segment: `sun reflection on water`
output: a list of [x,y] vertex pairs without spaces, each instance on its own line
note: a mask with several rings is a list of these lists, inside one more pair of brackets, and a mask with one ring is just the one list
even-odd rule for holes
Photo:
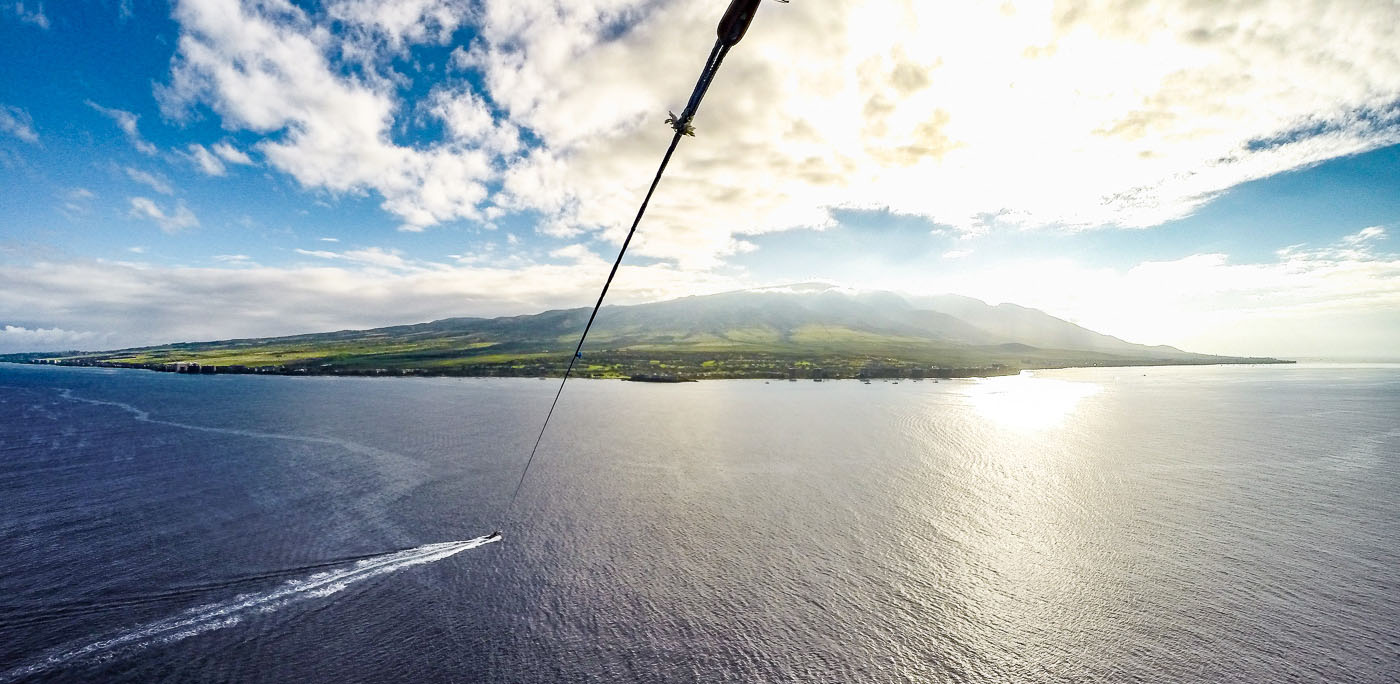
[[1039,378],[1027,373],[1019,375],[980,380],[968,388],[967,395],[975,411],[982,416],[1007,427],[1030,430],[1038,430],[1060,425],[1074,410],[1080,401],[1101,391],[1102,387],[1098,384]]

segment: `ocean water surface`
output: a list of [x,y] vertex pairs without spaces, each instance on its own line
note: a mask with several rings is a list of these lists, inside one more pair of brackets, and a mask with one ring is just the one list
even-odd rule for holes
[[517,505],[505,507],[556,386],[554,381],[489,379],[386,379],[195,376],[116,370],[0,365],[0,681],[851,682],[1036,682],[1091,681],[1392,682],[1400,680],[1400,366],[1265,366],[1062,370],[995,379],[900,383],[716,381],[673,386],[584,380],[568,384]]

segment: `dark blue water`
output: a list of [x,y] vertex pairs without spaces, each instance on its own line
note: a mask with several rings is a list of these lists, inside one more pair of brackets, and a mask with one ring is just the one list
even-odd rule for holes
[[[1389,682],[1400,679],[1400,367],[1269,367],[1076,370],[990,380],[904,383],[715,381],[680,386],[584,381],[569,384],[516,509],[503,509],[556,385],[536,380],[362,379],[212,376],[0,365],[0,681],[872,681],[1322,681]],[[499,527],[506,533],[498,544],[477,538]]]

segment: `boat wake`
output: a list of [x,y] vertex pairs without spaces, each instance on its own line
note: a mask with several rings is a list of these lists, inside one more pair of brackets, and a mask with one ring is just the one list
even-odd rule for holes
[[138,652],[152,646],[168,644],[211,631],[235,625],[250,615],[271,613],[294,604],[329,597],[354,584],[406,568],[437,561],[500,539],[496,534],[467,540],[435,543],[365,558],[345,567],[317,571],[309,575],[289,580],[270,590],[238,595],[228,600],[194,607],[170,617],[129,628],[90,642],[84,640],[55,648],[31,663],[0,673],[0,681],[13,681],[79,662],[110,659]]
[[179,586],[167,591],[130,596],[120,596],[91,601],[82,601],[37,607],[17,605],[0,606],[0,638],[6,632],[48,622],[85,618],[104,613],[115,612],[158,603],[182,600],[254,584],[266,584],[268,580],[305,575],[314,570],[347,565],[356,561],[373,559],[410,549],[344,557],[301,566],[223,579],[212,582]]

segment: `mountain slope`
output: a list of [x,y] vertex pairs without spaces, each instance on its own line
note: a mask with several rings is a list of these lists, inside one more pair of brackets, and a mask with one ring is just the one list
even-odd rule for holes
[[1164,345],[1151,347],[1126,342],[1116,337],[1095,332],[1038,310],[1007,303],[991,306],[980,300],[957,295],[941,295],[910,299],[914,304],[930,310],[946,313],[1002,339],[1038,347],[1092,350],[1114,353],[1140,354],[1148,352],[1169,356],[1176,355],[1193,356],[1176,348]]

